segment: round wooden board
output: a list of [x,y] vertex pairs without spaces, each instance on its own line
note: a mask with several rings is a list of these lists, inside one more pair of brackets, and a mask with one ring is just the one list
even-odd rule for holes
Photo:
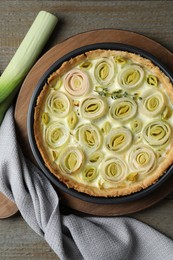
[[[30,71],[23,84],[18,97],[15,109],[15,117],[17,133],[21,147],[25,155],[31,160],[35,162],[28,142],[26,121],[28,108],[31,96],[36,85],[43,73],[58,59],[74,49],[90,44],[104,42],[114,42],[128,44],[142,49],[151,53],[155,56],[171,70],[173,70],[173,54],[168,50],[158,43],[142,35],[133,32],[109,29],[105,29],[101,30],[91,31],[76,35],[55,46],[42,56]],[[98,204],[89,203],[73,197],[70,195],[57,190],[63,204],[77,211],[99,216],[118,216],[133,213],[147,208],[155,204],[169,194],[173,189],[172,181],[173,181],[173,177],[164,183],[159,189],[142,199],[126,203],[113,205],[107,204],[102,205]]]
[[0,194],[0,219],[8,218],[9,217],[17,213],[18,211],[18,209],[16,205],[2,194],[1,192]]

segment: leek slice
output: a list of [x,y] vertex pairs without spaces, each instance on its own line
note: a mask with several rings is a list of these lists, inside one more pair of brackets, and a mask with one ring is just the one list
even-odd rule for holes
[[63,82],[61,78],[59,78],[56,82],[54,86],[53,87],[55,90],[59,90],[61,87]]
[[128,62],[127,61],[124,57],[118,56],[117,55],[114,59],[117,64],[124,65]]
[[111,130],[106,139],[106,141],[105,143],[108,150],[114,152],[122,152],[128,149],[132,142],[132,135],[131,131],[124,127],[118,127],[120,128],[113,129]]
[[109,121],[106,121],[103,125],[101,129],[102,133],[105,134],[105,135],[109,133],[112,127]]
[[166,106],[163,112],[162,113],[161,118],[164,120],[168,120],[172,115],[172,108],[170,106]]
[[49,123],[45,131],[45,142],[47,143],[49,147],[54,149],[57,148],[58,148],[66,144],[69,138],[69,133],[67,129],[64,124],[56,121],[54,122]]
[[41,118],[43,124],[47,125],[49,123],[50,117],[49,119],[49,114],[47,112],[43,112]]
[[147,76],[147,81],[148,85],[156,87],[158,86],[158,80],[156,76],[151,74]]
[[90,61],[83,61],[85,62],[81,63],[79,67],[82,69],[87,70],[91,68],[92,66],[92,62]]
[[68,72],[65,76],[64,81],[64,87],[67,92],[72,96],[78,96],[76,97],[82,96],[88,93],[90,86],[89,79],[86,73],[78,69],[72,69],[72,70]]
[[18,90],[20,86],[26,75],[39,56],[51,34],[57,23],[58,19],[53,15],[49,13],[44,11],[40,11],[19,47],[15,54],[6,68],[0,78],[0,103],[2,103],[5,99],[9,97],[12,92],[16,89]]
[[117,99],[113,102],[111,107],[110,110],[110,114],[111,118],[115,119],[116,120],[125,121],[129,120],[135,116],[137,111],[137,106],[136,102],[132,99],[127,97],[128,98],[121,98]]
[[133,172],[137,172],[143,174],[147,174],[151,172],[155,169],[156,165],[156,156],[154,152],[151,147],[144,144],[145,143],[140,143],[140,144],[133,146],[129,153],[128,158],[129,165],[131,169]]
[[85,150],[92,152],[96,151],[101,145],[102,143],[102,137],[98,128],[93,124],[85,124],[79,128],[79,141],[81,145],[81,146],[85,147]]
[[99,84],[104,86],[107,85],[111,84],[115,76],[115,66],[114,62],[110,59],[106,58],[104,58],[102,59],[96,63],[94,70],[94,75],[96,80]]
[[59,91],[54,91],[50,93],[47,99],[47,107],[49,110],[54,116],[62,118],[62,117],[66,117],[68,115],[71,108],[71,101],[68,96],[64,93]]
[[59,157],[59,165],[61,169],[64,173],[71,174],[78,173],[81,169],[84,163],[85,158],[84,154],[82,150],[76,147],[71,146],[69,147],[65,147],[67,148],[63,150]]
[[155,121],[146,125],[143,131],[143,137],[148,144],[157,148],[157,147],[162,148],[160,147],[165,147],[169,142],[171,138],[172,133],[171,128],[171,127],[167,122],[161,121]]
[[126,177],[128,169],[127,165],[124,160],[120,159],[122,158],[115,157],[113,158],[109,158],[102,162],[100,169],[102,177],[106,180],[112,182],[117,183],[123,181]]
[[73,130],[77,124],[78,122],[78,118],[75,112],[76,111],[70,111],[72,112],[68,115],[67,120],[68,125],[71,130]]
[[160,114],[161,114],[164,109],[166,105],[166,102],[164,94],[162,92],[158,91],[152,89],[152,90],[145,91],[142,96],[140,108],[141,112],[146,115],[152,117],[154,117]]
[[97,164],[101,162],[103,160],[104,156],[102,152],[101,151],[97,151],[93,153],[89,156],[89,162],[93,164]]
[[52,156],[52,160],[55,162],[57,160],[59,153],[57,150],[50,150],[51,156]]
[[137,88],[135,87],[140,87],[143,81],[144,77],[144,71],[140,66],[136,65],[127,65],[122,69],[118,75],[118,82],[121,87],[129,90],[132,89]]
[[136,172],[131,172],[126,178],[126,180],[132,182],[136,182],[138,179],[139,174]]
[[91,96],[88,96],[82,100],[80,108],[81,109],[81,113],[82,117],[86,119],[93,120],[98,119],[102,117],[106,114],[108,110],[108,106],[106,100],[103,99],[99,97],[93,95],[89,95]]
[[82,177],[85,181],[90,182],[94,180],[98,175],[98,171],[97,171],[96,167],[89,165],[87,165],[82,173]]
[[137,118],[136,118],[132,120],[130,124],[132,132],[135,133],[139,133],[142,129],[142,127],[143,125],[141,120]]

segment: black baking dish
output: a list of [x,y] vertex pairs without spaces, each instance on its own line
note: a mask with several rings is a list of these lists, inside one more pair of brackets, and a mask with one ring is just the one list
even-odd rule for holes
[[36,105],[36,101],[39,94],[47,80],[50,75],[60,67],[62,63],[70,59],[87,51],[96,49],[100,49],[121,50],[131,52],[139,55],[150,60],[164,72],[170,79],[173,83],[173,75],[167,69],[159,60],[149,53],[141,49],[137,48],[133,46],[123,44],[111,42],[112,43],[100,43],[84,46],[73,51],[67,54],[56,61],[45,73],[40,79],[36,86],[30,101],[27,118],[27,128],[29,141],[32,152],[40,168],[50,181],[61,190],[77,198],[91,203],[104,204],[114,204],[125,203],[133,201],[138,200],[148,195],[153,192],[157,189],[172,175],[173,171],[173,166],[171,166],[161,178],[157,182],[145,189],[135,193],[131,195],[118,197],[107,197],[109,198],[101,197],[89,196],[89,195],[82,193],[70,188],[70,189],[64,184],[57,179],[48,169],[45,165],[37,147],[34,137],[33,129],[34,115],[34,108]]

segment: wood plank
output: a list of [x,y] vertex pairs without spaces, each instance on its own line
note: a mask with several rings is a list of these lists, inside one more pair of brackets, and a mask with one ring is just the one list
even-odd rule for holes
[[[14,258],[13,259],[45,259],[59,259],[46,242],[31,229],[25,222],[18,213],[17,215],[5,220],[0,220],[0,238],[1,236],[0,245],[0,254],[2,260]],[[166,199],[151,208],[128,216],[139,220],[149,225],[158,230],[169,237],[173,239],[173,226],[169,224],[172,223],[173,202]]]
[[149,225],[167,236],[172,239],[173,239],[173,227],[172,223],[173,213],[173,199],[164,199],[164,200],[153,206],[147,209],[131,215],[133,217]]
[[1,220],[0,223],[0,258],[1,260],[10,259],[33,259],[48,260],[46,259],[58,260],[59,258],[58,257],[53,251],[44,239],[34,232],[26,223],[23,219],[19,213],[11,218],[5,220]]
[[[31,24],[39,10],[46,10],[56,14],[59,18],[59,22],[56,30],[46,47],[45,51],[56,44],[75,34],[90,30],[106,28],[123,29],[132,31],[143,34],[157,41],[169,49],[173,52],[173,35],[172,31],[173,17],[173,1],[81,1],[67,1],[39,0],[35,1],[9,0],[0,0],[0,72],[2,72],[8,63]],[[0,221],[0,255],[2,260],[11,259],[58,259],[50,248],[34,231],[29,228],[20,215]],[[133,215],[133,217],[138,218],[143,221],[160,230],[165,234],[173,238],[172,222],[173,214],[173,193],[165,200],[148,209]]]
[[149,6],[147,1],[80,1],[80,5],[77,1],[11,1],[8,0],[4,1],[0,0],[0,53],[2,53],[0,61],[0,71],[3,70],[12,56],[35,17],[40,10],[46,10],[53,13],[59,17],[59,23],[57,26],[57,32],[54,34],[46,48],[47,49],[53,46],[55,43],[60,42],[69,37],[77,33],[100,28],[111,28],[127,30],[132,30],[138,33],[141,33],[159,42],[169,49],[173,51],[172,41],[173,42],[172,26],[173,22],[173,2],[171,1],[159,1],[150,1]]

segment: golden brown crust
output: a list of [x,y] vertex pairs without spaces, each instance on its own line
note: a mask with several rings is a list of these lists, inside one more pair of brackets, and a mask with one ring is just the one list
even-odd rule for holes
[[142,57],[138,55],[124,51],[104,50],[97,50],[93,51],[90,51],[84,54],[78,56],[70,60],[63,63],[61,67],[48,78],[48,84],[45,85],[39,96],[37,100],[37,104],[35,108],[34,119],[34,132],[36,143],[43,159],[45,164],[52,174],[56,176],[60,181],[66,184],[68,188],[72,188],[76,190],[93,196],[112,197],[128,195],[139,191],[148,187],[158,181],[158,180],[165,172],[173,162],[173,145],[172,143],[163,161],[157,168],[154,172],[154,174],[149,174],[146,178],[141,180],[134,183],[121,183],[119,186],[107,188],[104,187],[104,183],[96,186],[96,187],[89,185],[86,183],[79,182],[67,174],[62,173],[57,164],[52,159],[50,155],[47,151],[43,137],[42,132],[41,116],[44,110],[44,106],[46,99],[51,87],[56,83],[54,82],[61,77],[70,70],[85,60],[91,60],[98,57],[103,57],[120,56],[126,59],[129,59],[143,67],[147,68],[151,72],[156,75],[160,82],[162,82],[163,87],[168,94],[171,101],[173,104],[173,97],[172,84],[167,76],[156,66],[149,60]]

